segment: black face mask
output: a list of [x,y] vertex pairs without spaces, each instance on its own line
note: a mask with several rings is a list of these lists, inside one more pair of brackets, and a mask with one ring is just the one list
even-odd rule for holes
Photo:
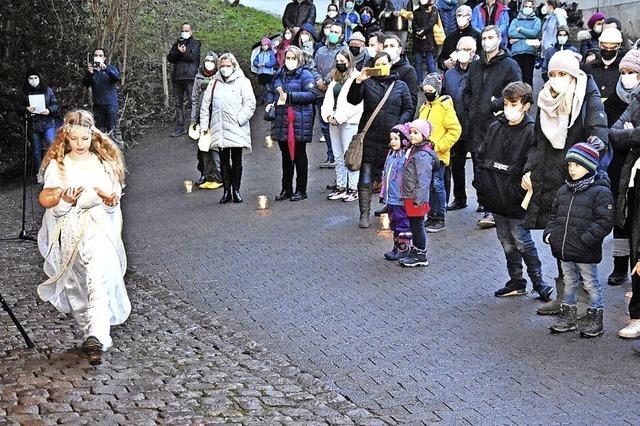
[[344,63],[338,63],[336,64],[336,68],[339,72],[343,73],[347,71],[348,67],[348,65]]
[[600,49],[600,54],[602,59],[607,60],[611,60],[615,58],[618,52],[618,49]]
[[349,46],[349,49],[351,53],[355,56],[357,56],[359,55],[361,51],[361,47],[351,46]]
[[424,92],[426,100],[430,102],[433,102],[437,97],[437,92]]

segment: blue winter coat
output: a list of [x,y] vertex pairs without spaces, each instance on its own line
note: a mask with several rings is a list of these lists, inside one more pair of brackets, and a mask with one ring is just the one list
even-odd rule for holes
[[[271,75],[273,74],[277,63],[275,53],[271,48],[266,51],[261,50],[258,54],[254,59],[253,64],[256,69],[258,75],[262,74]],[[264,67],[259,67],[260,64],[264,64]]]
[[466,120],[466,116],[463,101],[463,89],[466,84],[468,68],[464,71],[458,63],[456,66],[446,71],[442,83],[442,93],[448,95],[452,98],[458,119],[462,128],[461,140],[466,139],[465,130],[467,126]]
[[278,71],[275,77],[274,84],[274,92],[277,93],[278,87],[282,87],[287,94],[287,104],[282,106],[276,106],[276,116],[271,127],[271,139],[278,141],[287,141],[288,137],[288,106],[292,106],[295,112],[294,123],[295,142],[312,142],[314,119],[314,101],[316,97],[316,84],[312,73],[305,67],[297,69],[292,73],[284,68]]
[[54,115],[59,111],[59,106],[55,95],[50,87],[40,85],[35,88],[29,87],[24,91],[25,97],[25,106],[29,106],[29,95],[44,95],[45,101],[45,106],[49,111],[49,115],[36,114],[32,115],[33,130],[35,131],[42,132],[49,128],[56,126]]
[[[535,14],[528,16],[519,13],[518,17],[511,22],[508,32],[508,39],[518,39],[517,43],[512,44],[511,51],[512,56],[523,54],[535,55],[537,52],[537,48],[526,43],[526,40],[540,40],[542,24],[539,18],[535,16]],[[516,30],[520,27],[520,31]]]
[[83,81],[86,86],[91,86],[93,95],[93,102],[95,105],[106,106],[118,106],[118,101],[117,84],[120,79],[120,73],[117,67],[111,64],[108,64],[105,70],[94,69],[93,74],[87,72]]
[[445,35],[449,35],[457,30],[456,11],[458,4],[457,0],[437,0],[436,4],[436,8],[438,9],[442,23]]
[[[507,34],[509,27],[509,8],[500,2],[496,2],[495,5],[496,9],[495,14],[495,25],[499,27],[501,31],[502,40],[501,41],[501,47],[506,47],[508,39]],[[471,22],[474,29],[481,33],[484,28],[489,25],[490,20],[487,13],[484,1],[473,8]]]
[[396,151],[390,150],[387,156],[384,167],[382,182],[381,198],[383,198],[385,204],[401,206],[403,202],[401,198],[401,189],[405,162],[406,160],[406,149],[400,149]]

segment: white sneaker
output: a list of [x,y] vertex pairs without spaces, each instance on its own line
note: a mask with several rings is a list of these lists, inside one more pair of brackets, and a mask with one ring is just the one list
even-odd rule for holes
[[618,334],[620,337],[628,339],[634,339],[640,337],[640,319],[631,319],[629,325],[619,331]]
[[319,142],[326,142],[326,140],[324,136],[321,136],[319,140]]
[[633,293],[632,291],[629,291],[625,293],[625,298],[631,299],[630,298],[632,297]]
[[346,188],[336,188],[335,190],[330,193],[327,197],[328,200],[340,200],[345,198],[347,194],[347,192]]

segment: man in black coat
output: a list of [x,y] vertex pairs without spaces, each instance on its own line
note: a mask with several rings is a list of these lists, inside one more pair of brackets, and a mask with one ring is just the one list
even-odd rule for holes
[[306,23],[313,25],[315,25],[316,15],[316,8],[312,0],[292,0],[286,7],[282,17],[282,23],[284,28],[289,28],[293,29],[294,33],[297,33],[301,26]]
[[192,37],[192,30],[190,24],[186,22],[181,25],[181,33],[179,38],[173,45],[167,56],[167,60],[174,65],[172,73],[172,79],[174,91],[177,121],[176,129],[171,136],[176,137],[186,134],[184,106],[185,101],[190,103],[194,79],[198,71],[200,63],[200,54],[201,42]]
[[457,8],[456,12],[457,30],[451,34],[447,35],[443,43],[441,51],[438,57],[437,64],[439,68],[445,71],[448,69],[452,68],[456,65],[456,61],[450,58],[451,54],[456,51],[457,45],[460,38],[467,36],[474,38],[476,40],[477,46],[476,52],[480,52],[482,49],[480,33],[473,28],[471,24],[471,17],[472,11],[470,7],[466,5],[462,5]]
[[399,37],[395,35],[388,35],[383,44],[383,50],[388,53],[391,59],[391,71],[392,71],[398,74],[398,79],[402,81],[408,86],[413,105],[413,116],[417,107],[418,80],[416,70],[409,62],[406,57],[401,55],[403,51],[403,46]]

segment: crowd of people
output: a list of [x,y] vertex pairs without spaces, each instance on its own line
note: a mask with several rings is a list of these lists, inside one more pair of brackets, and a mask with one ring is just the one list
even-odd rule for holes
[[[566,13],[556,0],[540,5],[524,0],[517,11],[496,0],[461,5],[445,0],[422,0],[416,9],[410,0],[361,0],[330,4],[319,31],[315,31],[316,9],[312,0],[294,0],[284,9],[282,36],[262,38],[251,62],[261,91],[258,103],[251,82],[232,53],[207,52],[201,63],[201,44],[193,35],[192,26],[185,22],[166,59],[172,63],[177,125],[173,137],[189,134],[196,141],[200,189],[224,188],[220,204],[244,202],[241,193],[243,152],[252,150],[250,122],[259,102],[281,153],[282,181],[276,201],[300,201],[307,198],[308,170],[307,144],[313,141],[316,121],[328,152],[321,168],[335,168],[335,184],[329,187],[328,201],[359,202],[359,228],[369,228],[373,195],[378,194],[384,206],[374,213],[389,215],[394,245],[383,257],[406,267],[427,266],[427,233],[445,232],[447,212],[467,208],[465,164],[471,156],[481,229],[495,228],[504,252],[509,280],[494,293],[498,297],[526,295],[523,261],[534,291],[544,303],[536,309],[539,314],[559,316],[550,328],[554,333],[578,330],[586,338],[603,334],[603,293],[597,267],[601,261],[603,240],[613,230],[614,269],[607,281],[612,287],[631,284],[630,323],[618,332],[624,338],[640,338],[640,196],[635,191],[640,162],[640,49],[624,39],[620,21],[597,12],[589,19],[579,47],[571,45],[574,35],[566,24]],[[118,146],[108,137],[114,120],[112,83],[119,78],[117,68],[106,63],[104,49],[96,49],[85,79],[94,89],[94,119],[86,112],[69,113],[55,139],[47,115],[58,107],[54,95],[31,70],[25,80],[25,100],[32,93],[44,94],[46,109],[35,113],[34,140],[54,142],[41,165],[45,185],[39,200],[47,211],[41,246],[50,280],[41,286],[40,295],[64,312],[73,312],[85,332],[85,346],[90,358],[111,344],[107,328],[124,320],[130,308],[115,265],[125,262],[119,232],[119,205],[124,167]],[[558,264],[555,285],[546,284],[531,230],[540,229]],[[84,271],[109,285],[98,297],[87,299],[87,287],[76,276]],[[95,243],[112,247],[111,265],[94,257]],[[578,318],[577,301],[581,287],[587,296],[587,312]],[[537,91],[533,90],[535,68],[540,68],[544,85]],[[190,124],[186,125],[185,103],[191,103]],[[111,309],[111,316],[97,313],[97,305]]]

